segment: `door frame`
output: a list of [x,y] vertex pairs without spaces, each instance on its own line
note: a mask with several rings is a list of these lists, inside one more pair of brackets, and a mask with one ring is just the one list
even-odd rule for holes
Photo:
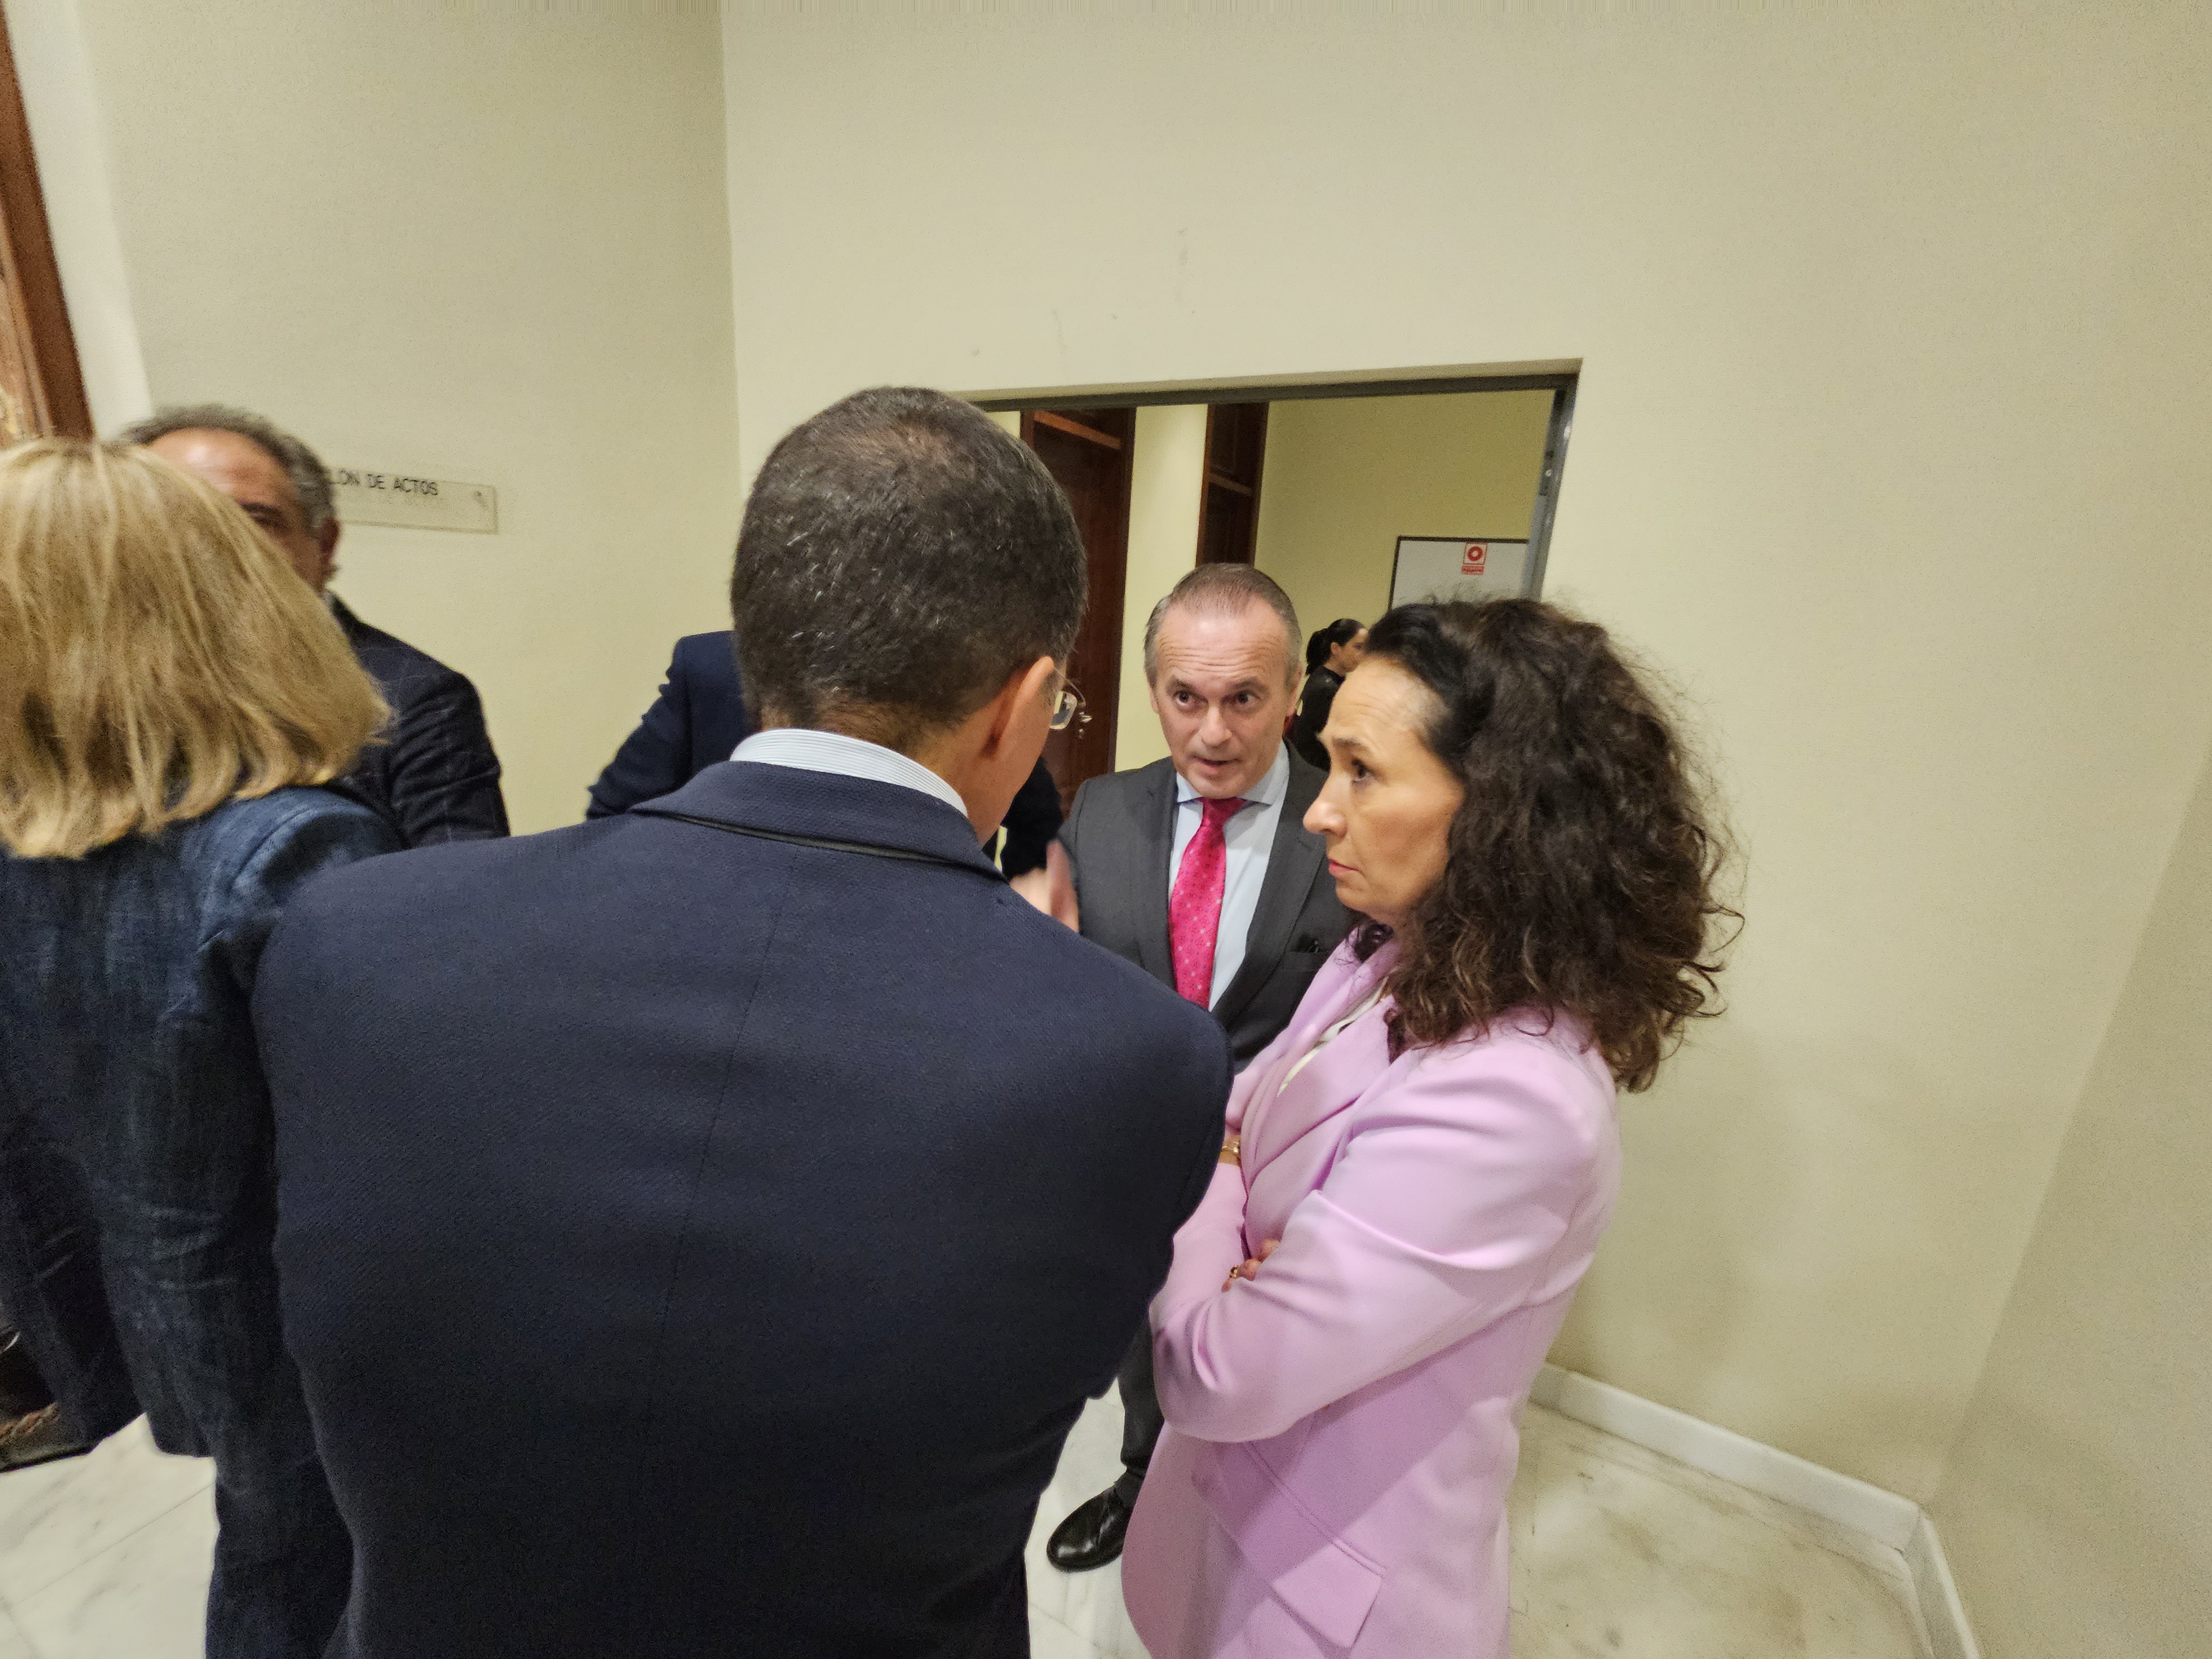
[[94,429],[74,341],[4,15],[0,15],[0,284],[4,284],[9,317],[0,317],[0,326],[15,326],[32,395],[26,423],[33,433],[92,438]]
[[1462,365],[1425,370],[1399,369],[1310,376],[1258,377],[1180,382],[1154,382],[1121,387],[998,389],[954,393],[988,412],[1014,412],[1039,408],[1067,409],[1285,402],[1323,398],[1389,397],[1547,389],[1553,393],[1539,483],[1529,528],[1530,553],[1524,591],[1530,598],[1540,595],[1566,457],[1582,361],[1576,359],[1489,366]]
[[[1116,548],[1103,582],[1095,552],[1085,545],[1092,578],[1082,625],[1085,634],[1101,626],[1109,607],[1114,622],[1103,638],[1093,639],[1100,658],[1078,689],[1085,697],[1089,720],[1066,736],[1069,781],[1061,783],[1063,811],[1072,810],[1073,793],[1088,777],[1109,775],[1114,770],[1120,698],[1120,641],[1126,598],[1127,562],[1134,443],[1133,408],[1093,402],[1085,408],[1130,408],[1129,431],[1119,437],[1058,416],[1052,406],[1022,409],[1019,437],[1035,453],[1041,428],[1081,450],[1087,445],[1112,454],[1115,481],[1109,503],[1112,519],[1108,533]],[[1083,773],[1076,757],[1079,750],[1101,762],[1096,770]]]

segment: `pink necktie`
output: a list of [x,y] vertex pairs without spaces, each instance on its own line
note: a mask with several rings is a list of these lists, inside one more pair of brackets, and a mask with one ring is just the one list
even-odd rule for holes
[[1247,803],[1239,798],[1205,799],[1201,824],[1185,850],[1170,898],[1170,937],[1177,994],[1203,1007],[1210,1006],[1217,939],[1225,882],[1226,851],[1224,824]]

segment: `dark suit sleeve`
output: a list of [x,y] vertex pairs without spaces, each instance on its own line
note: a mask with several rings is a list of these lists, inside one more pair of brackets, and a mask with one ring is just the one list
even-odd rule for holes
[[674,655],[656,700],[590,789],[586,817],[594,819],[622,814],[635,805],[670,793],[687,781],[692,775],[687,698],[680,652]]
[[1190,1156],[1185,1182],[1176,1202],[1175,1225],[1177,1231],[1194,1214],[1211,1185],[1220,1161],[1226,1130],[1225,1109],[1234,1085],[1235,1066],[1224,1033],[1214,1085],[1202,1097],[1218,1099],[1218,1107],[1209,1114],[1201,1110],[1197,1120],[1200,1127],[1195,1154]]
[[477,690],[466,678],[448,670],[426,695],[410,700],[399,712],[390,741],[391,804],[402,836],[409,848],[507,836],[508,823],[500,786],[501,769],[491,744]]
[[1335,687],[1322,681],[1318,676],[1310,676],[1287,739],[1291,748],[1301,757],[1326,773],[1329,769],[1329,759],[1319,735],[1326,725],[1333,703]]
[[1010,805],[1005,821],[1006,837],[1000,867],[1010,878],[1044,866],[1048,848],[1062,826],[1063,818],[1059,790],[1042,757]]

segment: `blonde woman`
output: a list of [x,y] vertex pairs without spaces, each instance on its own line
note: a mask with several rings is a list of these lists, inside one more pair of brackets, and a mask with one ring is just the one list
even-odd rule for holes
[[272,1256],[271,1124],[248,1013],[260,949],[282,908],[317,872],[397,847],[392,830],[368,809],[316,787],[344,774],[386,711],[327,611],[235,504],[143,450],[46,439],[0,454],[0,1294],[59,1402],[59,1424],[81,1441],[114,1432],[143,1407],[163,1449],[214,1458],[219,1531],[206,1620],[210,1659],[309,1659],[322,1653],[348,1595],[350,1550],[315,1455],[304,1404],[279,1334]]

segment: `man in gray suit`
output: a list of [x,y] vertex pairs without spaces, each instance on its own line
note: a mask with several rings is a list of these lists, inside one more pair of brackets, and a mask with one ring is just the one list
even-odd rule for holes
[[[1171,750],[1168,759],[1085,783],[1047,868],[1015,883],[1030,897],[1095,941],[1206,1006],[1227,1031],[1239,1070],[1287,1024],[1317,969],[1348,930],[1320,840],[1302,823],[1325,778],[1283,741],[1299,679],[1302,635],[1292,604],[1276,582],[1248,565],[1215,564],[1196,568],[1153,610],[1146,631],[1145,665],[1153,705]],[[1048,1540],[1048,1558],[1064,1571],[1088,1571],[1115,1559],[1161,1426],[1148,1329],[1134,1343],[1118,1376],[1125,1417],[1122,1477],[1069,1515]]]

